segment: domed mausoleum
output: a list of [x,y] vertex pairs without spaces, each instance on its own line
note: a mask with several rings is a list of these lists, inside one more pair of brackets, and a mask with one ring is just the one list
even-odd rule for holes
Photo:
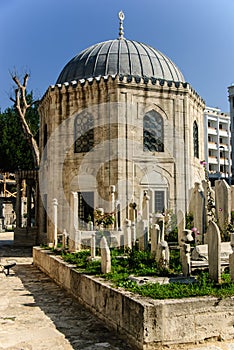
[[41,210],[41,221],[45,225],[39,230],[46,233],[50,242],[53,234],[53,204],[55,197],[58,202],[58,227],[60,231],[66,229],[72,238],[79,229],[83,229],[88,221],[93,220],[95,208],[103,208],[105,212],[116,212],[116,229],[121,228],[125,218],[136,221],[144,216],[146,196],[151,214],[171,209],[175,214],[180,209],[187,211],[190,198],[189,193],[195,182],[201,182],[204,172],[200,164],[200,159],[204,159],[203,141],[203,111],[206,104],[185,80],[183,74],[171,60],[159,51],[146,44],[124,38],[123,27],[124,14],[120,13],[120,29],[118,38],[96,44],[82,51],[68,62],[62,70],[54,86],[49,87],[40,104],[41,128],[40,145],[42,161],[40,192],[49,217]]

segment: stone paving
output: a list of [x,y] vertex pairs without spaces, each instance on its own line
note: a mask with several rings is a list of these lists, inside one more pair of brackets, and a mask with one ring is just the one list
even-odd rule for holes
[[[43,273],[32,265],[32,253],[30,248],[14,248],[11,241],[7,239],[9,235],[4,235],[0,232],[0,259],[1,264],[15,261],[17,264],[10,271],[9,277],[4,272],[0,272],[0,349],[15,350],[118,350],[133,350],[114,332],[109,331],[104,324],[82,306],[72,297],[59,287]],[[211,344],[204,344],[185,346],[172,346],[162,347],[162,349],[217,350],[234,350],[234,342],[216,342]]]
[[31,249],[17,249],[13,247],[1,246],[5,242],[0,241],[0,248],[1,264],[14,261],[18,262],[11,270],[8,276],[2,272],[0,274],[0,349],[15,350],[44,350],[48,349],[57,350],[69,350],[73,349],[86,350],[131,350],[124,341],[119,338],[117,334],[108,330],[103,323],[88,311],[81,306],[76,300],[59,287],[43,273],[32,265]]

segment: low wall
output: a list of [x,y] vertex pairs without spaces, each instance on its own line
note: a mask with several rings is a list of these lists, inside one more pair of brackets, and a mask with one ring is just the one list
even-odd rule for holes
[[136,349],[146,350],[151,349],[163,349],[162,345],[177,344],[193,344],[201,341],[218,339],[229,340],[234,338],[234,298],[219,299],[214,297],[204,297],[177,299],[159,300],[155,300],[148,298],[144,298],[123,290],[114,288],[109,284],[98,278],[82,274],[76,271],[73,265],[70,265],[62,261],[60,257],[54,255],[50,251],[42,249],[38,247],[33,247],[33,260],[34,264],[54,280],[55,282],[68,291],[90,310],[106,323],[107,327],[114,329],[130,344]]

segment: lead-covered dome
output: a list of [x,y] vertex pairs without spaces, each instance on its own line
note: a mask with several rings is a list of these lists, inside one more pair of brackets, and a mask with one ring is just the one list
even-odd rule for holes
[[84,50],[69,61],[60,74],[56,83],[60,84],[77,80],[112,75],[136,76],[161,79],[178,82],[185,82],[183,75],[176,65],[167,57],[159,51],[145,44],[123,38],[118,38],[120,39],[110,40],[96,44]]

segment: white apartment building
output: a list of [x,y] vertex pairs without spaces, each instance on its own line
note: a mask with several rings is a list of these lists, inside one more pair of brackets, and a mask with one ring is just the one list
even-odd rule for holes
[[[228,87],[229,99],[230,111],[231,129],[231,141],[232,149],[234,149],[234,82],[232,85]],[[234,152],[232,152],[232,184],[234,184]]]
[[210,180],[212,184],[218,179],[226,179],[228,183],[231,183],[232,164],[231,155],[231,122],[229,113],[223,113],[219,108],[206,107],[204,114],[204,129],[205,135],[204,139],[205,155],[205,159],[208,165],[209,175]]

